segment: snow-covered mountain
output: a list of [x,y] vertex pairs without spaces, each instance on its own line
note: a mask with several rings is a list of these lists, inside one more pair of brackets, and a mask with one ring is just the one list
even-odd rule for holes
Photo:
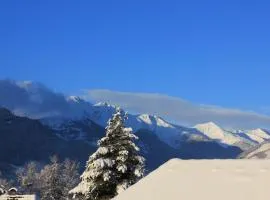
[[[126,126],[132,127],[134,132],[141,130],[145,130],[153,132],[160,140],[164,142],[170,146],[174,148],[178,148],[184,136],[195,139],[200,140],[209,139],[195,129],[178,126],[172,124],[166,121],[160,117],[154,115],[154,116],[147,114],[142,114],[136,115],[128,114],[126,121]],[[87,113],[91,120],[103,127],[106,127],[108,119],[115,113],[116,107],[112,105],[105,103],[99,103],[92,106],[91,113]]]
[[[207,123],[199,124],[194,127],[195,128],[199,131],[201,132],[211,139],[216,141],[221,144],[224,145],[238,146],[240,148],[244,150],[246,150],[254,146],[258,143],[264,142],[265,141],[267,137],[265,132],[256,130],[248,131],[244,132],[240,131],[228,131],[224,129],[223,129],[213,122],[209,122]],[[255,138],[258,140],[253,139]],[[258,139],[257,138],[260,138],[260,140]]]
[[256,141],[258,143],[262,143],[268,140],[270,140],[270,133],[266,130],[262,129],[258,128],[260,129],[250,130],[248,132],[247,130],[246,135],[254,141]]
[[[12,144],[20,144],[22,148],[13,147],[14,155],[27,151],[26,156],[21,157],[18,163],[28,162],[33,159],[38,159],[46,163],[46,157],[53,152],[65,157],[75,158],[84,163],[89,155],[96,149],[97,140],[104,136],[106,126],[108,121],[116,111],[116,107],[107,103],[101,103],[93,104],[77,96],[67,96],[53,92],[41,84],[29,82],[0,81],[0,106],[8,109],[9,111],[2,110],[2,113],[6,113],[16,119],[16,123],[6,119],[6,114],[0,115],[0,128],[4,128],[1,135],[3,153],[7,148],[13,148]],[[190,159],[213,159],[220,158],[224,159],[235,158],[244,150],[248,149],[259,143],[267,141],[270,137],[268,132],[262,129],[250,131],[227,131],[213,123],[200,124],[193,127],[186,127],[173,124],[158,116],[147,114],[132,114],[127,114],[126,126],[132,127],[136,135],[140,138],[137,143],[147,161],[147,169],[151,171],[169,159],[173,158]],[[17,158],[11,159],[3,154],[1,158],[0,169],[1,171],[1,162],[5,162],[13,165]],[[18,136],[25,137],[29,133],[31,138],[30,142],[27,140],[18,140],[12,137],[15,132]],[[36,143],[40,144],[44,143],[47,146],[40,145],[41,148],[33,152],[31,148]],[[25,131],[19,127],[29,124]],[[43,133],[41,137],[35,133],[38,126],[38,132]],[[23,146],[19,143],[23,141]]]
[[[49,157],[56,153],[61,159],[68,158],[75,159],[84,164],[87,159],[96,149],[97,140],[104,136],[105,129],[87,118],[79,120],[67,120],[62,121],[60,126],[52,128],[40,123],[40,120],[28,119],[30,118],[17,116],[5,108],[0,108],[0,129],[1,137],[0,144],[0,171],[7,173],[12,173],[13,168],[8,167],[15,165],[17,166],[33,160],[44,163],[47,163]],[[145,130],[140,130],[135,133],[140,139],[136,141],[141,150],[141,154],[146,158],[146,168],[150,171],[156,168],[171,158],[193,159],[214,158],[234,158],[240,153],[239,149],[231,147],[226,149],[214,142],[208,141],[206,142],[202,141],[195,142],[195,140],[189,141],[188,139],[182,142],[180,148],[176,149],[171,147],[157,137],[153,132]]]
[[[187,140],[202,141],[214,141],[223,146],[223,147],[230,146],[236,146],[243,150],[246,150],[253,147],[257,144],[267,141],[270,137],[269,133],[267,131],[260,129],[244,131],[234,130],[236,131],[229,131],[222,128],[213,122],[203,123],[205,124],[199,124],[191,128],[175,125],[158,116],[146,114],[137,114],[139,115],[128,114],[127,116],[126,125],[132,127],[134,131],[145,130],[152,132],[163,142],[176,149],[180,148],[181,143]],[[58,115],[58,120],[50,120],[55,123],[52,127],[63,126],[63,124],[71,124],[70,120],[84,120],[89,119],[102,127],[106,127],[107,122],[116,110],[116,106],[105,103],[92,104],[78,97],[72,96],[67,98],[67,100],[70,105],[70,109],[75,115],[63,116],[61,121]]]
[[[56,93],[47,88],[41,84],[33,82],[20,82],[4,80],[0,82],[0,106],[6,107],[17,115],[24,116],[31,118],[40,119],[45,124],[53,128],[61,138],[70,139],[83,140],[86,136],[86,129],[80,127],[86,127],[93,122],[101,127],[105,128],[109,119],[115,111],[116,107],[107,103],[103,103],[93,104],[82,99],[76,96],[69,96],[67,97],[62,94]],[[260,129],[249,131],[227,131],[212,122],[203,124],[199,124],[192,128],[180,126],[171,123],[158,116],[146,114],[127,114],[126,125],[132,127],[135,132],[145,130],[155,135],[159,140],[178,150],[184,141],[214,141],[223,146],[237,146],[244,150],[270,139],[269,132]],[[15,95],[9,91],[17,91]]]
[[266,142],[264,143],[263,143],[250,150],[243,153],[239,156],[239,158],[252,159],[270,159],[270,142]]

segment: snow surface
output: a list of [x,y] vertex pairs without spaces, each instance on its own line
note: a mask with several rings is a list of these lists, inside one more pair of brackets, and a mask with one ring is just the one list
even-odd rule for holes
[[187,200],[259,200],[270,200],[270,194],[269,190],[270,180],[270,160],[192,160],[186,161],[178,159],[172,159],[143,179],[136,184],[132,186],[113,199],[118,200],[136,200],[140,199],[153,200],[176,200],[180,199]]

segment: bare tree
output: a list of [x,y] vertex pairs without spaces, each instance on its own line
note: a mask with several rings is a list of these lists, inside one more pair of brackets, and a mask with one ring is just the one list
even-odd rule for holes
[[74,187],[79,181],[79,173],[78,171],[79,165],[77,162],[67,159],[63,162],[60,162],[58,158],[56,156],[52,156],[50,164],[46,165],[41,171],[39,175],[39,183],[41,200],[63,200],[68,198],[68,191]]
[[63,162],[62,177],[64,184],[65,182],[64,188],[64,192],[65,196],[69,194],[67,193],[78,184],[80,180],[80,175],[78,169],[79,171],[79,163],[75,161],[69,160],[71,159],[67,159]]
[[30,162],[25,165],[25,166],[21,168],[16,171],[17,179],[20,189],[23,193],[33,194],[34,193],[38,193],[39,191],[39,176],[38,163],[34,162]]
[[64,199],[63,196],[63,187],[64,183],[62,182],[61,175],[62,177],[61,170],[61,164],[56,156],[54,156],[50,158],[51,163],[45,166],[41,171],[39,176],[40,184],[40,189],[41,199],[44,200],[59,200]]

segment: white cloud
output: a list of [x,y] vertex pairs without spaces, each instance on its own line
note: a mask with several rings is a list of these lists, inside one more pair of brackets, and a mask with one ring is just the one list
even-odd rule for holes
[[197,105],[179,98],[169,96],[160,94],[142,93],[136,93],[122,92],[106,90],[87,90],[83,96],[85,99],[90,100],[96,102],[103,101],[113,104],[119,105],[125,109],[132,112],[141,113],[146,113],[158,115],[163,117],[171,121],[184,125],[193,125],[200,123],[211,121],[215,122],[224,127],[231,128],[247,129],[260,127],[263,128],[270,128],[270,116],[256,113],[249,111],[243,111],[238,109],[234,109],[226,108],[210,105]]

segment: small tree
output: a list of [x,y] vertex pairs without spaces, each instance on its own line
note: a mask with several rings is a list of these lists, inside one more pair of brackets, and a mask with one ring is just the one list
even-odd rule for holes
[[95,153],[90,156],[85,170],[81,177],[81,183],[69,193],[79,196],[83,196],[84,199],[91,200],[109,199],[115,196],[119,193],[138,181],[144,174],[144,158],[138,155],[139,148],[134,144],[133,140],[138,138],[133,134],[131,128],[125,128],[121,110],[118,107],[116,114],[114,114],[112,119],[110,119],[106,128],[106,136],[97,142],[99,147]]

